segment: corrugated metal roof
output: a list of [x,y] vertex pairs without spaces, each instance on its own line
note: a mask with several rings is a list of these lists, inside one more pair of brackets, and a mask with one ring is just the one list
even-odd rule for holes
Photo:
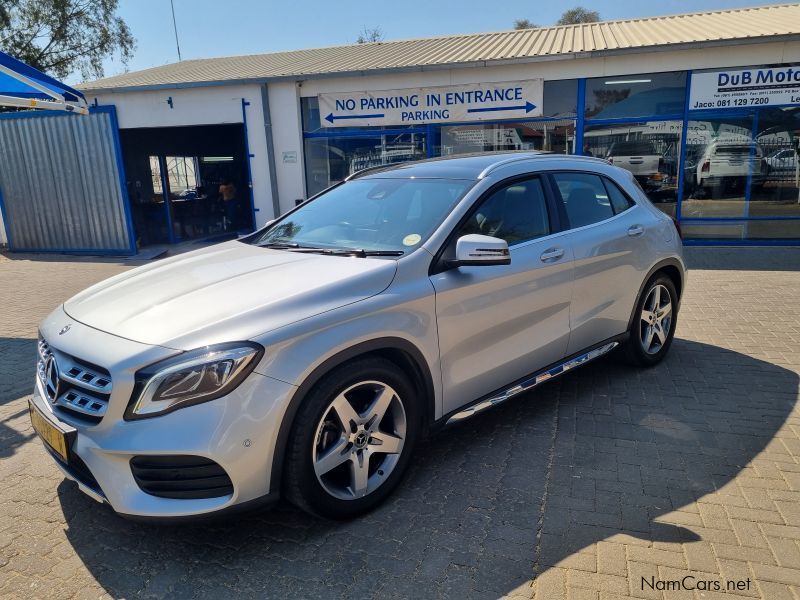
[[498,61],[568,56],[578,53],[623,51],[675,45],[734,41],[800,34],[800,3],[768,6],[544,28],[393,41],[241,56],[190,60],[98,80],[77,87],[90,90],[170,86],[289,77],[304,77],[380,70],[430,68]]

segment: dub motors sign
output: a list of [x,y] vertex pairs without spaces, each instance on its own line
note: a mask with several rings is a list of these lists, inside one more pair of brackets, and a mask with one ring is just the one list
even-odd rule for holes
[[800,105],[800,67],[779,67],[755,69],[718,71],[692,74],[689,110],[700,110],[738,108],[755,106]]
[[542,116],[543,79],[533,80],[406,89],[326,94],[318,95],[321,124],[325,127],[337,127],[403,125],[509,119]]

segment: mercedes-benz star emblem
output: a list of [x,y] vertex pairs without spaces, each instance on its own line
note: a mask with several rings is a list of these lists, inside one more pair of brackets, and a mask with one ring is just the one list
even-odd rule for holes
[[47,398],[51,403],[55,403],[58,397],[59,381],[59,373],[57,364],[54,356],[50,354],[45,365],[45,391]]
[[58,335],[62,335],[66,333],[70,330],[71,326],[71,324],[67,324],[59,331]]

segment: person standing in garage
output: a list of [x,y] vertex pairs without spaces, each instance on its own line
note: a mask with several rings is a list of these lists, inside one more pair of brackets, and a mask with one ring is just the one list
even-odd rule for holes
[[225,229],[230,230],[235,230],[237,226],[237,191],[236,187],[231,180],[226,178],[219,187],[219,193],[223,201],[225,220]]

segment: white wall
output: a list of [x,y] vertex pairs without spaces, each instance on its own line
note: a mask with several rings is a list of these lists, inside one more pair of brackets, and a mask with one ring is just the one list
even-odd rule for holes
[[[254,156],[250,159],[256,220],[258,227],[274,217],[261,93],[261,87],[257,85],[231,85],[233,86],[202,87],[153,91],[136,91],[121,93],[87,93],[87,100],[92,104],[96,98],[99,105],[116,105],[120,128],[169,127],[199,125],[243,123],[241,98],[251,103],[247,108],[247,133],[250,153]],[[172,97],[172,109],[166,100]]]
[[[281,214],[294,207],[296,199],[306,198],[303,153],[303,142],[299,95],[300,89],[294,81],[268,83],[268,88],[276,168]],[[284,152],[297,152],[297,163],[283,163]]]

